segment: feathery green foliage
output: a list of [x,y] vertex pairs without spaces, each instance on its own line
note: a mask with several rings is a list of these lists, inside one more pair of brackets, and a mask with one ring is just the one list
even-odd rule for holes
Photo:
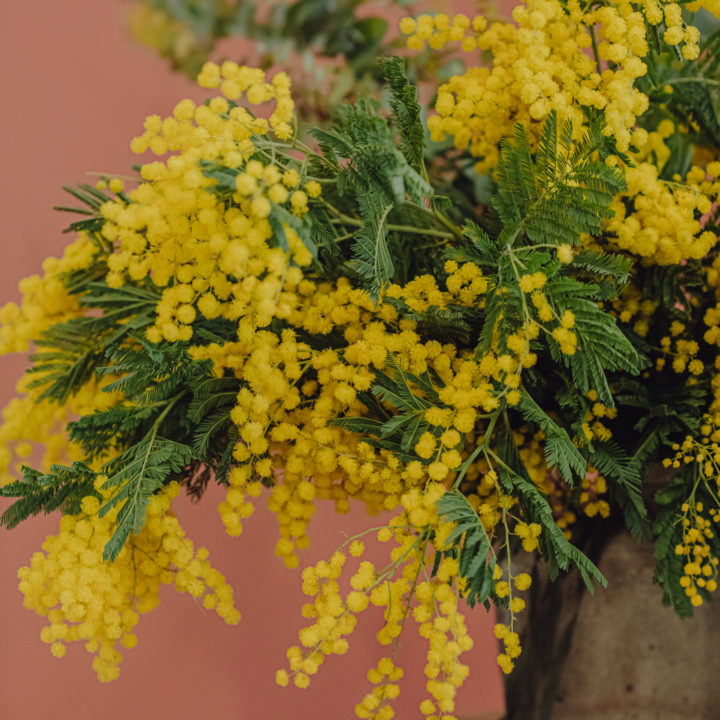
[[94,488],[95,472],[84,463],[76,462],[69,467],[53,465],[48,473],[43,473],[23,465],[23,479],[0,488],[0,497],[19,498],[5,510],[0,519],[0,524],[11,529],[27,518],[37,515],[42,512],[49,513],[59,509],[67,513],[74,514],[79,512],[81,502],[84,497],[97,495]]
[[144,525],[146,509],[155,491],[161,488],[171,474],[178,475],[194,458],[192,447],[158,436],[157,429],[163,416],[161,415],[146,436],[139,442],[129,447],[103,468],[109,476],[103,487],[106,489],[117,488],[109,499],[104,502],[99,511],[101,517],[115,508],[119,508],[115,523],[116,527],[104,550],[104,559],[111,561],[116,558],[131,532],[138,533]]
[[497,170],[498,193],[492,198],[492,204],[504,226],[497,243],[503,249],[518,244],[534,243],[577,244],[580,234],[599,234],[602,219],[610,217],[609,205],[615,195],[624,188],[624,181],[620,172],[592,158],[604,144],[599,125],[592,126],[581,141],[572,145],[572,124],[568,121],[559,129],[557,115],[553,111],[544,124],[535,158],[531,152],[529,141],[522,125],[516,125],[513,140],[504,140]]
[[614,407],[614,401],[607,378],[607,373],[618,370],[623,370],[635,375],[646,365],[645,361],[618,327],[615,318],[599,309],[596,303],[583,298],[574,298],[565,306],[575,314],[575,324],[574,329],[578,338],[579,350],[567,361],[571,369],[573,380],[584,393],[596,389],[601,400],[607,407]]
[[577,448],[571,441],[565,429],[561,427],[538,405],[528,392],[524,390],[518,408],[524,417],[529,421],[537,425],[545,434],[545,451],[548,467],[556,469],[564,481],[572,485],[576,476],[584,476],[587,470],[587,464],[585,459]]
[[628,529],[633,536],[642,539],[648,539],[651,531],[648,509],[643,498],[643,478],[645,467],[638,464],[635,458],[630,458],[623,447],[611,440],[600,442],[594,442],[588,450],[589,461],[603,476],[612,480],[611,492],[619,506]]
[[414,170],[422,175],[424,171],[424,161],[425,131],[421,121],[421,109],[417,99],[417,92],[415,86],[409,82],[405,70],[405,60],[397,56],[393,56],[382,60],[380,64],[386,81],[392,94],[391,105],[394,118],[398,126],[401,138],[400,149],[409,164]]
[[446,540],[446,545],[452,547],[451,555],[457,558],[461,577],[467,579],[466,599],[471,608],[477,603],[485,603],[494,591],[494,573],[496,562],[491,550],[491,541],[477,513],[464,495],[456,489],[444,494],[437,502],[439,516],[448,522],[454,523],[455,527]]
[[497,473],[498,477],[506,492],[518,498],[525,516],[540,524],[543,531],[540,537],[541,551],[549,566],[551,577],[555,578],[560,570],[566,570],[572,565],[578,569],[588,590],[594,593],[594,581],[605,587],[607,582],[595,565],[579,550],[569,542],[554,520],[548,501],[537,488],[528,475],[520,459],[517,447],[510,431],[506,427],[498,435]]
[[[329,130],[316,129],[312,132],[323,153],[322,158],[314,158],[311,167],[318,176],[332,178],[333,183],[322,192],[328,212],[324,220],[352,239],[340,269],[346,274],[356,277],[375,301],[389,282],[399,280],[398,273],[410,278],[418,272],[415,263],[431,268],[434,260],[442,256],[442,243],[433,252],[418,254],[407,251],[424,237],[452,238],[460,233],[439,213],[425,206],[435,193],[426,178],[422,158],[423,140],[419,137],[413,86],[409,85],[397,61],[388,61],[386,67],[395,93],[393,103],[397,113],[392,123],[380,116],[378,104],[361,100],[354,106],[344,106],[338,114],[335,123]],[[322,214],[317,229],[327,236],[327,227],[322,225]]]

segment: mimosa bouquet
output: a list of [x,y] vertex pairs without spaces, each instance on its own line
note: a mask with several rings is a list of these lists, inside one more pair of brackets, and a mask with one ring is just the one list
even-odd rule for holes
[[[452,720],[456,693],[469,672],[461,656],[472,644],[462,614],[477,604],[504,608],[508,621],[496,624],[500,668],[510,674],[523,648],[515,623],[534,578],[518,569],[517,556],[538,554],[551,576],[578,571],[590,590],[606,582],[583,548],[588,531],[613,533],[618,524],[656,544],[658,597],[688,616],[717,590],[720,456],[720,279],[717,243],[720,178],[720,34],[702,38],[688,11],[720,13],[714,0],[689,4],[531,0],[516,6],[508,22],[439,14],[404,18],[399,26],[411,51],[455,44],[465,55],[468,69],[440,84],[427,115],[400,56],[378,59],[386,92],[332,108],[331,125],[302,129],[287,73],[206,62],[197,80],[210,96],[203,105],[182,99],[168,118],[150,115],[131,149],[154,154],[130,178],[110,177],[69,189],[80,205],[71,245],[21,284],[23,301],[0,309],[2,352],[34,351],[0,428],[3,496],[16,499],[1,518],[8,528],[37,513],[61,510],[60,529],[19,573],[26,606],[49,619],[41,637],[60,658],[69,642],[84,642],[101,681],[117,678],[123,649],[135,646],[139,615],[157,606],[159,585],[173,584],[231,623],[239,621],[231,587],[186,535],[170,506],[180,491],[200,496],[211,482],[227,489],[218,512],[229,534],[237,536],[258,505],[267,505],[279,523],[276,553],[291,569],[300,563],[317,502],[330,501],[339,514],[355,503],[393,514],[302,571],[305,623],[276,681],[305,688],[328,657],[345,653],[358,615],[371,605],[385,610],[378,640],[388,651],[368,675],[375,688],[356,705],[358,718],[391,719],[402,670],[393,662],[393,648],[410,623],[428,640],[426,717]],[[389,544],[384,567],[363,558],[368,542]],[[647,480],[658,462],[673,470],[653,497]],[[45,452],[37,468],[22,464],[40,444]]]

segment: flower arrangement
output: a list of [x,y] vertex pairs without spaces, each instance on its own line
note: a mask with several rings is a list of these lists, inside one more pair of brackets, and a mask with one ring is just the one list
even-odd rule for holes
[[[393,514],[302,572],[304,626],[275,679],[304,688],[331,655],[345,654],[358,615],[371,605],[385,609],[378,642],[389,649],[368,675],[375,688],[356,705],[358,718],[391,719],[401,673],[392,650],[409,622],[428,640],[426,718],[452,720],[456,693],[469,673],[461,654],[472,646],[462,611],[479,603],[504,608],[509,621],[496,624],[500,668],[510,674],[523,648],[515,623],[534,578],[518,569],[518,554],[539,554],[552,575],[578,570],[590,590],[606,581],[582,549],[586,527],[602,532],[620,520],[635,537],[656,539],[658,597],[688,616],[717,590],[720,456],[720,281],[717,242],[720,177],[720,34],[703,35],[680,5],[531,0],[514,8],[512,23],[440,14],[403,18],[400,28],[411,51],[457,44],[469,59],[467,70],[440,83],[427,121],[400,56],[378,61],[387,93],[334,108],[330,126],[310,128],[311,141],[302,141],[289,76],[233,63],[204,63],[197,82],[212,95],[204,105],[183,99],[168,118],[150,115],[131,149],[156,155],[130,179],[110,177],[71,189],[82,216],[61,259],[46,259],[42,274],[22,281],[23,301],[0,309],[1,352],[23,352],[33,343],[32,363],[3,414],[0,495],[16,499],[1,518],[8,528],[37,513],[63,510],[59,530],[18,574],[26,605],[49,620],[41,637],[60,658],[69,642],[84,642],[101,682],[117,678],[123,648],[134,648],[139,615],[155,608],[162,583],[194,596],[230,624],[240,621],[231,587],[186,535],[170,506],[181,489],[200,497],[210,482],[227,488],[218,512],[229,534],[237,536],[263,496],[280,527],[276,553],[289,568],[298,567],[317,502],[332,501],[337,512],[347,512],[353,501]],[[648,475],[658,461],[673,470],[671,477],[648,504]],[[368,542],[389,543],[388,563],[379,568],[363,556]],[[45,447],[40,468],[23,465],[38,443]],[[684,5],[687,11],[720,13],[713,1]]]

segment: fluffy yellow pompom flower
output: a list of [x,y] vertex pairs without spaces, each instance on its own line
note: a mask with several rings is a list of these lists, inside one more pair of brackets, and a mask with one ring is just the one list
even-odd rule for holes
[[[101,518],[98,513],[100,503],[94,496],[83,499],[81,514],[62,516],[59,535],[48,537],[43,546],[44,553],[35,553],[30,566],[19,569],[19,587],[25,598],[25,606],[52,620],[43,630],[42,639],[51,645],[52,654],[61,658],[65,653],[65,642],[84,642],[88,651],[94,654],[93,667],[102,682],[117,678],[122,657],[121,648],[133,648],[138,640],[133,632],[141,613],[149,612],[159,604],[159,588],[161,584],[174,585],[178,590],[206,600],[205,607],[212,607],[227,623],[234,624],[241,619],[233,604],[233,593],[222,575],[207,562],[208,552],[203,548],[196,550],[170,510],[170,501],[179,493],[179,485],[173,482],[151,500],[144,528],[126,544],[115,561],[110,563],[103,561],[104,547],[111,537],[117,509]],[[99,487],[106,478],[100,478]]]

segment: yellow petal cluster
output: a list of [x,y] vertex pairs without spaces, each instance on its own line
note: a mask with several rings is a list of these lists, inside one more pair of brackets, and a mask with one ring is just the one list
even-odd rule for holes
[[[128,193],[129,203],[121,196],[103,206],[103,236],[115,245],[115,252],[109,256],[107,282],[112,288],[149,278],[163,291],[154,325],[146,333],[151,342],[189,340],[192,336],[191,325],[200,311],[207,319],[223,317],[233,321],[247,318],[253,327],[265,327],[273,317],[283,317],[292,306],[285,293],[292,293],[302,277],[298,268],[309,264],[313,258],[293,228],[279,220],[286,250],[281,245],[269,218],[275,206],[298,217],[307,212],[310,199],[319,197],[320,184],[309,180],[303,191],[297,170],[257,156],[259,139],[271,131],[279,138],[290,137],[294,117],[288,77],[280,72],[268,81],[262,71],[226,62],[221,67],[208,62],[198,80],[204,87],[220,87],[223,94],[198,107],[190,100],[181,100],[170,117],[149,116],[145,121],[145,132],[133,141],[131,148],[139,154],[148,150],[159,156],[171,153],[167,160],[147,163],[141,167],[142,182]],[[256,117],[235,102],[243,97],[252,105],[274,100],[276,107],[269,119]],[[211,169],[221,167],[233,184],[220,193]],[[225,201],[228,193],[235,202],[229,208]]]
[[[43,552],[34,553],[30,566],[19,569],[19,587],[25,598],[25,606],[48,619],[41,636],[56,657],[63,657],[67,642],[84,642],[86,650],[94,655],[93,667],[102,682],[110,681],[118,677],[123,648],[133,648],[138,640],[133,631],[141,614],[153,609],[160,603],[159,590],[161,585],[170,585],[202,601],[206,608],[212,608],[229,624],[237,623],[240,616],[233,603],[233,592],[221,573],[209,565],[207,549],[196,550],[170,509],[171,499],[179,493],[179,484],[173,482],[152,498],[147,510],[146,522],[141,532],[131,538],[113,563],[103,562],[103,550],[113,531],[116,509],[100,517],[101,501],[91,496],[84,498],[79,515],[63,515],[58,535],[49,536],[43,545]],[[97,483],[99,490],[106,478],[100,476]]]
[[[489,52],[492,58],[491,66],[471,66],[463,75],[456,75],[438,88],[436,112],[427,122],[433,138],[439,141],[449,134],[458,149],[468,149],[477,159],[477,172],[486,173],[498,164],[500,139],[512,134],[513,125],[520,121],[534,145],[544,120],[554,110],[561,120],[570,119],[577,133],[585,126],[584,107],[605,111],[605,133],[614,137],[620,150],[628,150],[635,119],[648,108],[648,98],[634,87],[634,81],[645,74],[646,68],[641,59],[647,54],[644,17],[628,3],[584,11],[577,2],[562,3],[557,0],[535,0],[517,6],[513,10],[513,22],[494,22],[488,28],[486,18],[479,16],[470,21],[463,16],[449,28],[429,16],[419,18],[415,31],[408,39],[408,46],[416,48],[426,40],[435,48],[452,41],[461,41],[463,50]],[[613,60],[618,67],[601,71],[584,51],[592,42],[588,27],[598,24],[601,57]],[[407,32],[413,29],[406,23],[402,29]]]

